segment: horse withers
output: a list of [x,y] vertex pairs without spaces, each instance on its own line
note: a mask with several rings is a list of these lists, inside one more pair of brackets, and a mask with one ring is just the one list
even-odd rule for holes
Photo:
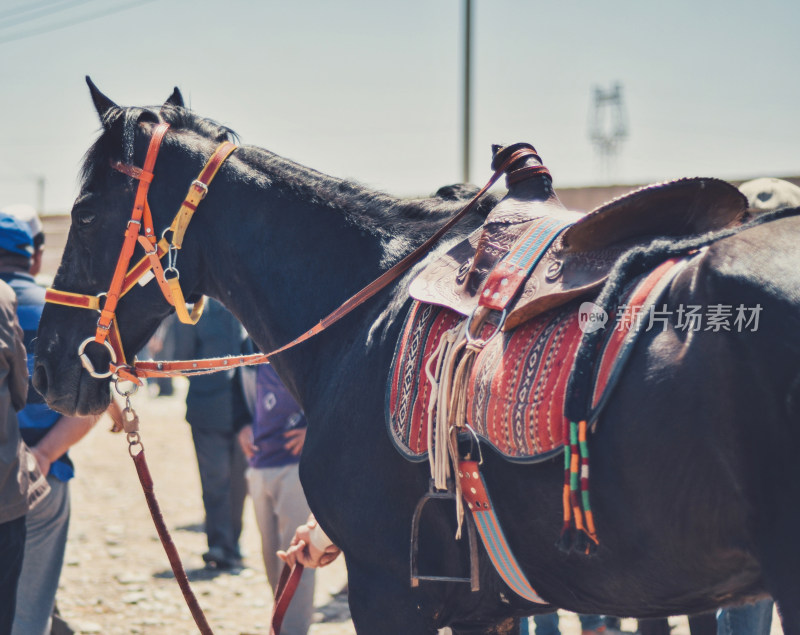
[[[641,617],[694,613],[771,594],[779,604],[785,633],[800,634],[800,547],[793,531],[799,519],[800,480],[794,456],[800,437],[800,257],[800,218],[784,213],[677,248],[671,240],[656,241],[637,262],[653,263],[679,252],[691,258],[663,294],[660,328],[643,329],[588,441],[591,457],[591,502],[600,543],[593,557],[561,551],[563,461],[558,457],[535,464],[513,463],[484,447],[482,470],[497,516],[522,571],[547,604],[534,604],[514,594],[496,573],[483,549],[478,550],[480,591],[460,582],[409,582],[410,518],[431,477],[428,465],[406,461],[395,449],[384,426],[385,390],[396,342],[410,305],[407,290],[413,271],[316,337],[274,358],[274,366],[306,411],[309,425],[300,474],[312,511],[346,556],[352,617],[358,633],[431,634],[447,624],[457,633],[514,633],[516,618],[561,607],[576,612]],[[239,318],[262,350],[273,350],[307,329],[425,240],[461,203],[442,199],[398,199],[319,173],[255,147],[243,145],[222,165],[187,230],[177,260],[182,290],[189,301],[206,294],[219,299]],[[103,127],[87,156],[66,248],[53,286],[58,290],[95,296],[108,290],[136,194],[135,170],[120,171],[119,164],[142,167],[156,125],[168,122],[147,198],[156,235],[169,226],[188,188],[214,150],[232,132],[186,110],[177,89],[161,108],[121,108],[91,85],[92,97]],[[36,350],[35,385],[53,407],[67,414],[101,412],[109,403],[109,379],[91,376],[77,354],[79,345],[96,332],[97,313],[52,303],[44,309]],[[419,570],[454,577],[465,575],[469,551],[454,537],[456,523],[451,505],[431,505],[422,519]],[[172,309],[153,282],[134,286],[119,301],[115,314],[125,355],[130,360]],[[474,211],[444,239],[430,258],[447,250],[480,225],[484,215]],[[96,370],[110,363],[105,347],[89,345],[84,352]],[[689,329],[681,318],[690,307],[704,318]],[[532,185],[549,197],[549,178],[542,174]],[[733,320],[739,306],[750,318],[746,325]]]

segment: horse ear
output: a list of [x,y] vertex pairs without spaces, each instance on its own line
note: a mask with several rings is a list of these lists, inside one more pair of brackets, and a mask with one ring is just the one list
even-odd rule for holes
[[102,93],[99,90],[87,74],[86,78],[85,78],[91,93],[92,100],[99,116],[101,122],[105,127],[106,116],[109,111],[120,107]]
[[178,87],[176,85],[171,95],[167,99],[163,105],[168,105],[168,104],[179,107],[185,107],[184,99]]

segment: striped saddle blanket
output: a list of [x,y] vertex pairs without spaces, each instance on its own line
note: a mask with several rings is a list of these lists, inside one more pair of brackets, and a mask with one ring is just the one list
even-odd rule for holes
[[[569,423],[563,415],[569,377],[593,304],[576,302],[544,313],[489,340],[473,362],[467,387],[465,419],[477,436],[510,460],[533,463],[559,454],[568,438]],[[412,461],[424,461],[433,442],[428,428],[436,414],[435,381],[430,362],[443,337],[465,320],[464,316],[446,307],[415,302],[407,317],[396,351],[389,379],[386,402],[386,415],[390,436],[400,453]],[[605,332],[594,370],[593,411],[597,413],[634,343],[638,327],[679,268],[672,259],[632,284],[619,315],[606,316]]]

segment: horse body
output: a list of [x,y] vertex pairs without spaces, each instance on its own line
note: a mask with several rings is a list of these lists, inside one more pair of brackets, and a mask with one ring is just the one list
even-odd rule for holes
[[[561,458],[534,465],[511,464],[487,450],[483,472],[508,540],[532,585],[552,605],[578,612],[645,617],[698,612],[771,593],[780,604],[786,633],[800,633],[800,550],[789,530],[797,523],[800,480],[791,467],[797,442],[797,366],[800,289],[795,243],[800,236],[800,218],[789,217],[725,238],[694,257],[669,287],[666,304],[760,304],[763,308],[759,332],[682,332],[671,325],[664,332],[643,332],[591,438],[593,508],[601,543],[593,558],[558,551],[563,467]],[[410,527],[415,505],[428,487],[429,467],[404,460],[389,441],[384,422],[384,394],[397,338],[408,306],[406,277],[315,338],[273,358],[276,369],[304,407],[310,423],[300,470],[309,505],[326,531],[346,554],[352,617],[359,633],[430,633],[449,623],[459,633],[514,632],[511,617],[551,610],[516,597],[496,575],[483,549],[479,550],[481,591],[473,594],[467,584],[424,582],[414,590],[409,583]],[[440,198],[402,201],[327,177],[255,148],[244,147],[225,163],[188,231],[178,264],[187,297],[205,294],[218,298],[237,316],[262,350],[271,350],[304,331],[429,236],[455,205]],[[67,247],[54,286],[64,290],[98,293],[107,287],[132,199],[131,179],[110,169],[110,159],[141,163],[152,122],[161,116],[173,122],[158,160],[149,199],[157,229],[167,226],[186,189],[220,138],[203,119],[198,126],[173,98],[161,111],[118,108],[95,91],[93,98],[106,128],[88,158],[82,191],[75,206]],[[48,304],[41,321],[34,381],[51,405],[67,413],[101,412],[109,402],[107,381],[90,378],[77,362],[76,345],[95,330],[91,313]],[[441,505],[425,513],[421,537],[421,568],[437,575],[464,575],[468,555],[462,541],[456,541],[453,507]],[[127,355],[139,349],[170,309],[153,283],[132,292],[119,303],[118,318]],[[475,213],[453,232],[452,240],[464,236],[482,221]],[[133,156],[124,154],[126,134]]]

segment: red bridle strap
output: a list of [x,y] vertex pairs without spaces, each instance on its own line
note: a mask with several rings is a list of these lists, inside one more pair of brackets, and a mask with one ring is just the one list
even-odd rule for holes
[[153,175],[153,171],[161,143],[169,127],[168,123],[160,123],[155,128],[149,144],[147,153],[137,189],[131,217],[127,225],[121,250],[108,292],[97,325],[95,340],[98,344],[103,344],[111,327],[111,323],[114,319],[116,307],[119,300],[130,262],[144,218],[145,235],[155,243],[155,239],[151,215],[147,203],[147,194]]

